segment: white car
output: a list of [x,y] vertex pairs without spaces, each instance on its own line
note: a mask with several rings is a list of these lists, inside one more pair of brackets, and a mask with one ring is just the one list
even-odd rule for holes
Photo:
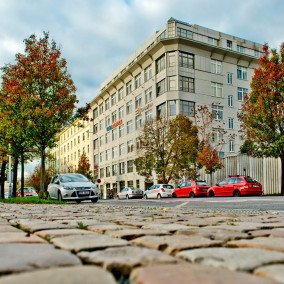
[[172,185],[166,184],[154,184],[156,185],[152,185],[149,189],[144,192],[144,197],[145,199],[150,198],[158,198],[168,197],[172,197],[172,195],[174,188]]
[[65,174],[59,174],[53,177],[47,189],[49,199],[56,199],[60,201],[75,201],[78,203],[84,200],[90,200],[93,202],[97,202],[99,197],[99,191],[97,186],[88,179],[88,178],[81,174],[75,173],[69,173]]
[[136,199],[143,198],[143,191],[140,189],[133,188],[129,187],[125,188],[124,188],[117,194],[117,198],[120,199],[133,199],[138,198]]

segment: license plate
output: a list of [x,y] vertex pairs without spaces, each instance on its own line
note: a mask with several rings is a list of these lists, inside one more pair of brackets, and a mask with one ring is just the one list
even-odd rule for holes
[[88,196],[89,195],[89,191],[78,191],[77,194],[78,192],[78,196]]
[[253,185],[253,187],[260,187],[257,185]]

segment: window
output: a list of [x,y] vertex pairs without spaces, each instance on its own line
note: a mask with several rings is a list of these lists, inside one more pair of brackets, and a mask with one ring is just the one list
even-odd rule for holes
[[104,168],[101,168],[100,171],[100,178],[103,178],[104,176]]
[[151,87],[145,90],[145,104],[150,103],[148,102],[152,101],[152,87]]
[[95,135],[98,131],[98,123],[97,123],[93,125],[93,131]]
[[134,148],[134,145],[133,140],[129,140],[127,143],[127,153],[129,153],[133,152]]
[[134,81],[135,79],[135,89],[136,89],[141,86],[141,73],[139,73],[139,74],[135,76]]
[[229,118],[228,121],[228,125],[229,129],[234,129],[234,118]]
[[152,120],[153,116],[152,111],[152,109],[149,110],[145,112],[145,117],[146,121]]
[[259,58],[260,57],[261,57],[263,53],[262,52],[258,50],[254,50],[254,56]]
[[103,119],[99,121],[99,130],[102,130],[103,128]]
[[123,124],[119,126],[119,136],[120,138],[124,136],[124,125]]
[[118,132],[118,128],[114,128],[113,130],[112,128],[112,141],[115,141],[118,137],[117,136]]
[[105,127],[108,127],[111,123],[111,119],[109,114],[107,117],[106,115],[105,122]]
[[100,136],[99,141],[100,141],[100,145],[101,147],[104,143],[104,136]]
[[123,88],[120,88],[118,91],[118,100],[122,100],[124,97],[124,93]]
[[150,65],[146,67],[144,71],[144,78],[145,82],[149,80],[152,76],[152,69],[151,65]]
[[231,73],[227,73],[227,83],[229,84],[233,84],[233,74]]
[[137,116],[136,117],[135,119],[136,129],[140,129],[142,126],[142,115],[141,114]]
[[218,83],[211,82],[212,94],[215,98],[216,97],[222,98],[223,96],[223,85]]
[[119,156],[121,156],[125,154],[125,144],[123,143],[124,144],[120,144],[119,147]]
[[223,118],[223,106],[216,105],[212,105],[212,113],[214,116],[216,120],[222,120]]
[[216,59],[211,59],[211,73],[217,74],[221,74],[222,69],[222,65],[221,61],[215,60]]
[[141,94],[137,96],[135,98],[135,109],[142,107],[142,95]]
[[127,133],[128,135],[131,131],[132,133],[133,128],[132,130],[132,120],[131,120],[127,122]]
[[177,90],[176,76],[170,76],[168,77],[169,91],[173,91]]
[[223,136],[224,130],[220,129],[213,129],[212,132],[212,138],[213,142],[222,142],[223,138]]
[[228,49],[232,49],[232,41],[231,40],[227,40],[227,47]]
[[169,52],[168,55],[168,63],[169,67],[173,67],[176,66],[175,57],[175,52]]
[[165,93],[166,89],[166,85],[165,84],[166,80],[165,79],[161,80],[161,81],[157,83],[157,97],[164,93]]
[[121,106],[119,109],[119,119],[122,119],[124,116],[124,106]]
[[112,94],[111,97],[111,104],[112,106],[116,104],[116,94]]
[[220,151],[218,151],[217,154],[219,158],[224,158],[225,155],[224,152]]
[[125,173],[125,162],[121,162],[120,164],[119,162],[119,173],[120,175]]
[[185,116],[193,117],[195,114],[195,103],[190,101],[180,100],[180,113]]
[[115,176],[118,174],[118,166],[119,165],[115,164],[113,165],[112,166],[112,175]]
[[113,147],[112,150],[112,159],[114,159],[118,157],[118,147],[116,146],[117,147]]
[[243,101],[244,100],[244,96],[248,94],[248,90],[249,89],[245,88],[238,87],[238,99],[239,101]]
[[129,160],[128,162],[127,160],[127,172],[129,173],[133,172],[133,160]]
[[182,91],[189,92],[193,93],[194,91],[194,79],[192,78],[181,76],[179,76],[179,89]]
[[98,164],[99,160],[98,161],[99,158],[97,153],[95,156],[94,154],[94,164]]
[[113,111],[111,115],[112,119],[112,123],[116,122],[117,118],[117,114],[115,110],[114,113]]
[[165,69],[165,54],[164,54],[156,60],[156,74],[157,74],[163,70]]
[[237,77],[238,79],[247,80],[247,67],[239,66],[238,64],[237,69]]
[[102,102],[99,106],[99,114],[102,114],[104,110],[103,104]]
[[208,37],[208,43],[214,45],[218,46],[216,45],[218,45],[218,40],[214,38]]
[[109,166],[107,167],[106,168],[106,177],[110,177],[110,166]]
[[111,153],[110,149],[106,150],[105,152],[106,156],[105,154],[106,159],[105,160],[107,161],[111,159]]
[[243,46],[237,45],[237,51],[241,53],[245,53],[245,48]]
[[98,108],[96,107],[93,111],[93,119],[97,118],[98,116]]
[[193,34],[192,31],[186,30],[187,29],[177,28],[177,34],[178,36],[191,39]]
[[229,107],[233,107],[233,97],[234,96],[230,95],[228,97],[228,105]]
[[98,149],[98,139],[95,139],[93,142],[94,150],[97,149]]
[[105,142],[106,144],[110,142],[110,132],[107,132],[105,135]]
[[194,55],[182,52],[179,52],[179,66],[181,67],[190,68],[194,68]]
[[127,102],[126,105],[126,114],[128,114],[132,113],[132,100],[131,100]]
[[168,101],[168,112],[169,116],[175,116],[176,114],[176,101],[174,100],[170,100],[172,101]]
[[108,97],[105,101],[105,110],[108,110],[110,106],[110,102]]
[[132,82],[130,81],[126,83],[126,95],[129,95],[131,93],[132,89]]
[[165,116],[166,112],[166,103],[164,103],[158,106],[157,107],[157,118],[161,118],[159,117]]
[[229,140],[229,150],[230,152],[234,152],[234,140]]

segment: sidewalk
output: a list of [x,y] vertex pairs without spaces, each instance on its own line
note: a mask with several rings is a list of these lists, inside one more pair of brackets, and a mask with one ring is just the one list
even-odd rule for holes
[[112,206],[99,203],[95,204],[37,205],[25,204],[10,204],[0,203],[0,284],[79,284],[131,283],[140,284],[171,284],[196,283],[200,284],[269,283],[284,283],[284,213],[274,212],[201,211],[178,208],[132,207]]

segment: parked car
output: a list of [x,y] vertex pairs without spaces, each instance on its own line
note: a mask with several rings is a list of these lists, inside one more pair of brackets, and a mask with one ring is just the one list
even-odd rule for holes
[[193,198],[196,196],[207,196],[207,190],[211,187],[205,182],[207,181],[197,180],[188,180],[190,181],[185,181],[178,185],[178,186],[173,192],[172,197],[176,198],[177,197],[189,197]]
[[144,197],[145,199],[150,198],[157,198],[172,197],[172,195],[174,188],[172,185],[166,184],[154,184],[156,185],[152,185],[149,189],[144,192]]
[[133,199],[137,198],[138,199],[143,197],[143,191],[140,189],[135,188],[131,187],[127,187],[122,189],[121,189],[119,193],[117,195],[118,199]]
[[246,195],[262,195],[262,186],[259,182],[252,178],[248,176],[242,177],[244,176],[240,176],[236,175],[234,176],[230,176],[226,178],[225,178],[220,182],[214,186],[209,188],[207,192],[207,196],[211,197],[216,196],[234,196],[236,197]]
[[[24,187],[24,197],[34,196],[38,196],[37,192],[31,187]],[[17,191],[16,195],[17,197],[21,197],[21,191],[19,191],[21,190]]]
[[49,199],[56,199],[62,201],[75,201],[78,203],[84,200],[90,200],[93,202],[97,202],[99,197],[99,191],[97,186],[93,183],[88,178],[81,174],[75,173],[70,173],[66,174],[59,174],[53,177],[47,189]]

